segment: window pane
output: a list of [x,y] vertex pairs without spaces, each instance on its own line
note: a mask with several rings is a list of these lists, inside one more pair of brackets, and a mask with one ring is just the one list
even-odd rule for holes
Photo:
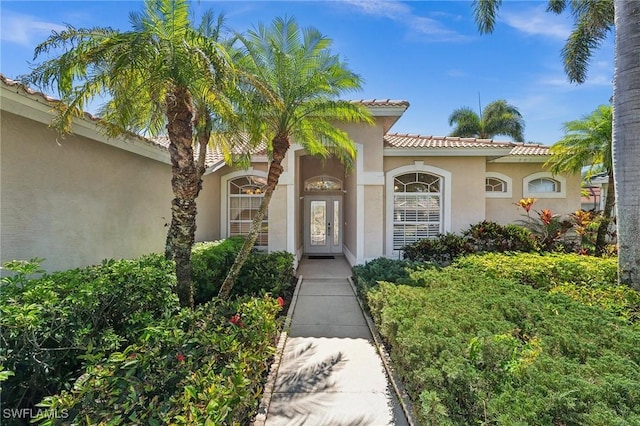
[[[263,194],[266,188],[266,179],[261,177],[253,176],[243,176],[229,181],[228,211],[229,225],[228,223],[229,236],[242,235],[246,235],[249,233],[253,219],[259,210],[263,198]],[[262,228],[258,236],[256,243],[257,246],[268,246],[268,218],[266,213],[262,223]]]
[[546,178],[540,178],[530,181],[528,184],[528,188],[529,192],[536,193],[551,193],[560,191],[560,186],[559,182],[552,179]]
[[486,184],[485,188],[486,192],[506,192],[506,184],[507,183],[502,180],[495,178],[486,178]]

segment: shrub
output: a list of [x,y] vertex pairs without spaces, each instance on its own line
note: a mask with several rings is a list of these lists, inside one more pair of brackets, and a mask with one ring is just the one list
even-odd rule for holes
[[483,272],[494,278],[507,278],[533,287],[567,295],[573,299],[585,304],[605,309],[631,322],[637,321],[640,314],[640,294],[627,286],[620,286],[617,282],[617,262],[615,258],[601,258],[559,253],[533,254],[520,253],[500,254],[489,254],[468,256],[457,260],[455,266],[461,268]]
[[[149,255],[136,260],[104,261],[101,265],[44,275],[36,279],[29,279],[24,272],[24,263],[12,262],[4,266],[19,272],[14,276],[3,280],[0,296],[0,324],[1,330],[0,363],[15,375],[7,378],[2,388],[2,406],[14,409],[33,407],[43,396],[59,391],[79,374],[83,358],[88,360],[99,351],[110,352],[134,341],[142,330],[153,320],[167,316],[178,309],[178,302],[174,292],[175,278],[173,264],[159,255]],[[32,265],[29,269],[33,272],[37,269]]]
[[381,257],[368,262],[363,265],[356,265],[352,268],[354,280],[357,288],[360,294],[365,294],[372,288],[376,286],[378,281],[389,281],[397,283],[405,283],[409,276],[410,271],[419,264],[418,263],[404,260],[397,260]]
[[[137,342],[88,367],[85,374],[77,380],[72,389],[55,396],[46,398],[42,406],[50,412],[67,413],[64,423],[97,424],[169,424],[182,425],[205,424],[218,425],[247,424],[257,407],[261,392],[260,384],[267,369],[269,359],[275,352],[274,343],[278,333],[276,317],[280,307],[274,299],[267,297],[263,299],[244,298],[234,301],[215,300],[194,310],[184,309],[176,316],[162,320],[146,330]],[[46,420],[43,425],[57,424],[55,420]]]
[[563,295],[547,293],[506,279],[487,276],[475,270],[449,267],[442,270],[430,269],[411,272],[414,287],[383,283],[368,293],[368,304],[379,330],[389,345],[394,366],[405,382],[405,387],[415,403],[419,421],[424,424],[571,425],[640,424],[640,349],[637,343],[640,338],[640,329],[629,327],[607,312],[580,304]]
[[448,265],[459,256],[469,254],[474,252],[474,247],[468,239],[462,236],[452,233],[448,233],[433,239],[423,239],[402,248],[404,259],[415,261],[432,262],[441,265]]
[[[268,293],[276,295],[283,295],[292,288],[294,281],[293,255],[284,251],[268,253],[254,250],[250,255],[241,269],[232,293],[233,296],[248,295],[260,296]],[[219,242],[199,243],[195,244],[192,253],[192,277],[194,284],[194,297],[196,304],[204,303],[217,296],[219,289],[244,241],[243,237],[237,236]]]
[[484,221],[474,225],[467,230],[463,231],[462,235],[473,247],[474,252],[503,252],[510,251],[529,252],[538,251],[536,240],[529,230],[520,226],[511,224],[503,225],[488,221]]

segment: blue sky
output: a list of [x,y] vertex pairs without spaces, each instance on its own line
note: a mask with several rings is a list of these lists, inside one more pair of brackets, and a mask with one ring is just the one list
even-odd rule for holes
[[[608,103],[612,93],[613,67],[613,34],[594,54],[586,83],[579,85],[568,83],[563,70],[560,51],[572,27],[570,15],[558,16],[545,12],[546,1],[504,1],[495,31],[489,35],[480,35],[473,20],[471,2],[465,1],[341,1],[201,1],[192,3],[194,14],[209,9],[226,14],[228,25],[236,31],[245,31],[258,22],[270,23],[275,16],[294,16],[302,26],[314,26],[333,40],[333,51],[345,57],[351,69],[364,78],[364,90],[348,95],[349,99],[405,99],[412,105],[391,131],[427,135],[443,136],[452,132],[447,119],[454,109],[464,106],[476,109],[496,99],[505,99],[520,110],[526,123],[525,141],[550,145],[563,136],[563,122],[580,118],[602,104]],[[128,31],[128,12],[141,10],[141,2],[121,1],[2,1],[0,5],[1,29],[0,72],[11,78],[28,73],[34,47],[54,30],[62,29],[65,23],[79,27],[108,26]]]

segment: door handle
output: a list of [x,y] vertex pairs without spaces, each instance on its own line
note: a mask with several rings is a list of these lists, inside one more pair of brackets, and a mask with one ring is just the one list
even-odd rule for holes
[[331,229],[331,223],[329,222],[327,222],[328,229]]

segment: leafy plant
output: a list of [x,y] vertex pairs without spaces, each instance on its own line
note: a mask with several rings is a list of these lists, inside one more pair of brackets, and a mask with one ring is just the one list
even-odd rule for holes
[[[237,279],[237,285],[233,287],[232,295],[236,296],[245,295],[252,295],[259,296],[269,293],[277,296],[287,294],[291,289],[294,283],[293,255],[283,251],[269,253],[258,251],[253,251],[243,266]],[[195,287],[194,298],[197,305],[212,300],[218,293],[220,287],[244,242],[244,237],[236,236],[219,242],[197,243],[192,254],[192,279]]]
[[16,409],[33,407],[44,395],[49,395],[62,389],[79,374],[83,361],[115,350],[134,341],[150,321],[171,315],[179,305],[174,292],[175,280],[173,264],[159,255],[149,255],[136,260],[108,260],[96,266],[44,275],[40,278],[31,279],[26,275],[40,270],[36,262],[11,262],[3,266],[18,273],[11,278],[3,280],[0,296],[0,364],[15,374],[7,379],[2,389],[2,406]]
[[[278,332],[276,316],[281,307],[274,298],[254,299],[244,297],[235,301],[214,301],[198,306],[196,310],[182,309],[178,315],[166,318],[147,328],[135,343],[89,365],[85,373],[74,384],[73,388],[45,399],[41,406],[51,411],[69,413],[66,422],[85,424],[117,424],[234,425],[247,423],[254,413],[261,395],[261,382],[268,367],[269,358],[275,353],[274,345]],[[49,419],[40,424],[47,425],[57,424],[55,419]]]
[[368,304],[379,330],[389,346],[394,367],[404,381],[406,389],[416,405],[418,420],[424,424],[568,425],[635,424],[640,422],[640,381],[633,379],[640,376],[640,350],[637,345],[640,329],[629,326],[602,309],[586,306],[560,294],[554,294],[521,285],[512,280],[483,274],[481,266],[463,269],[451,266],[440,270],[431,268],[413,271],[410,276],[411,286],[382,282],[367,294]]

